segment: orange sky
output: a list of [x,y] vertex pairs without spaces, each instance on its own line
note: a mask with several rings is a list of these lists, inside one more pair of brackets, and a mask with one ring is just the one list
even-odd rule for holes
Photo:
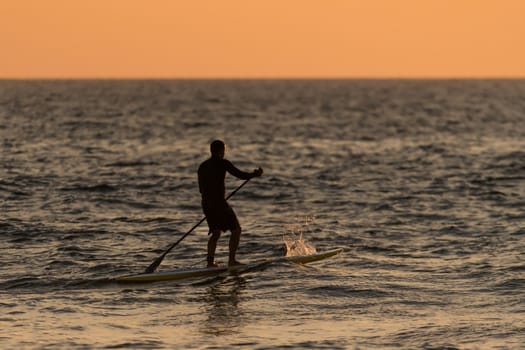
[[77,0],[0,0],[0,78],[148,78],[335,77],[525,77],[525,0]]

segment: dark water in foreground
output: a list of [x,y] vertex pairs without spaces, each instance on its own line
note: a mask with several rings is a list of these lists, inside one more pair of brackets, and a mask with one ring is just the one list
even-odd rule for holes
[[[412,348],[525,349],[525,81],[446,81],[0,81],[0,342],[2,348],[85,349],[149,348],[256,349],[293,348],[328,349]],[[343,255],[305,267],[278,263],[259,271],[198,280],[140,285],[119,285],[111,281],[113,277],[141,271],[201,218],[195,169],[208,156],[208,143],[220,137],[229,145],[227,157],[242,169],[265,168],[264,177],[250,181],[232,200],[244,229],[239,258],[245,261],[280,255],[283,235],[303,229],[305,239],[320,251],[344,246]],[[204,264],[207,229],[203,224],[164,260],[161,269]],[[219,258],[226,262],[227,238],[220,241]],[[241,182],[228,178],[229,191]]]

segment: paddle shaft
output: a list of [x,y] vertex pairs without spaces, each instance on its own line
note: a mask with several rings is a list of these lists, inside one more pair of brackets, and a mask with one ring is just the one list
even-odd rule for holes
[[[164,253],[155,260],[145,271],[145,273],[153,273],[161,263],[166,255],[176,246],[184,239],[195,229],[201,224],[205,221],[206,217],[204,217],[187,232],[167,249]],[[227,196],[226,201],[230,198],[236,193],[246,184],[247,184],[250,179],[247,179],[238,187]]]

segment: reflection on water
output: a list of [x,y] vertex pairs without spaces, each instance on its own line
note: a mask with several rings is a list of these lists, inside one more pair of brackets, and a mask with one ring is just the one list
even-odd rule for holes
[[211,286],[207,290],[205,309],[206,307],[207,317],[201,330],[205,334],[218,336],[239,333],[239,329],[242,324],[242,309],[240,306],[242,293],[246,288],[246,280],[240,276],[228,276],[227,278]]

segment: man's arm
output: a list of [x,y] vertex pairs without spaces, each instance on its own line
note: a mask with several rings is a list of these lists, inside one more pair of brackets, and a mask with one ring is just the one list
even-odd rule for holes
[[262,175],[263,171],[262,168],[259,168],[250,173],[249,173],[242,171],[233,165],[230,161],[226,160],[223,161],[225,161],[226,169],[230,174],[240,179],[246,180],[254,177],[258,177]]

